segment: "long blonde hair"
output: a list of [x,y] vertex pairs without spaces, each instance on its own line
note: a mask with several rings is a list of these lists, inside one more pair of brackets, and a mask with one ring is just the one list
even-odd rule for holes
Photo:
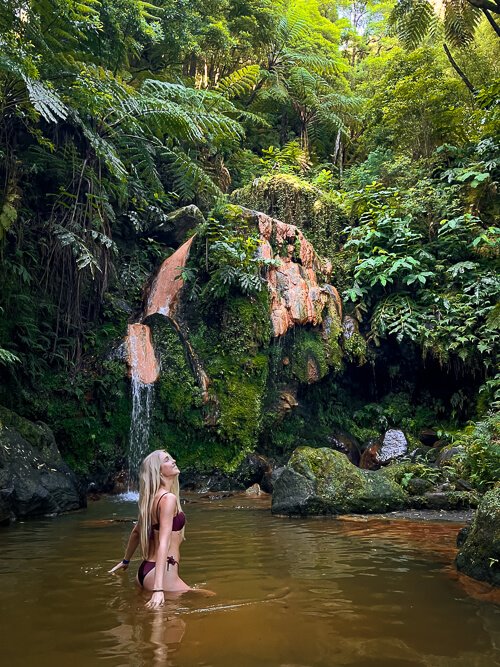
[[[155,450],[144,459],[140,467],[139,478],[139,517],[140,541],[143,558],[146,560],[148,556],[152,522],[152,513],[154,500],[157,493],[161,486],[161,477],[160,468],[162,455],[169,454],[163,450]],[[182,511],[180,502],[179,487],[179,480],[178,475],[174,478],[170,491],[176,495],[177,512]]]

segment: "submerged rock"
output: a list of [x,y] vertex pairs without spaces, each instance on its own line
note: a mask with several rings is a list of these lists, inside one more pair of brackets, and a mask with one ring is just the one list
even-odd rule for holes
[[52,432],[46,425],[33,423],[4,408],[0,408],[0,494],[3,518],[8,510],[11,518],[36,516],[59,513],[80,508],[85,505],[85,497],[80,491],[75,475],[64,462],[57,448]]
[[479,505],[471,526],[467,533],[465,540],[460,546],[460,550],[456,558],[456,568],[474,579],[488,582],[500,587],[500,487],[496,487],[485,494]]
[[272,513],[294,515],[307,515],[385,512],[403,508],[407,503],[407,496],[403,490],[384,470],[376,471],[360,470],[348,461],[345,455],[327,448],[300,447],[294,451],[287,465],[275,483],[272,502]]

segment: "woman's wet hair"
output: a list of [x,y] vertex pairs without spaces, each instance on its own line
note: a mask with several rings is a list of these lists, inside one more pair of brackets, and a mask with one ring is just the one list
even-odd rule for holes
[[[156,495],[161,486],[161,470],[162,459],[165,454],[170,455],[165,450],[155,450],[145,457],[140,467],[139,476],[139,510],[140,538],[141,548],[144,560],[148,559],[149,544],[151,533],[153,504]],[[177,511],[181,511],[179,492],[179,480],[177,475],[174,480],[170,491],[175,494],[177,501]]]

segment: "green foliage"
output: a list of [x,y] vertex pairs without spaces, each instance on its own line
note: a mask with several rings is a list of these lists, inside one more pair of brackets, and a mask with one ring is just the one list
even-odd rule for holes
[[[402,191],[375,183],[351,196],[351,211],[360,216],[358,225],[348,229],[349,239],[346,248],[354,249],[354,282],[345,297],[355,304],[358,317],[369,316],[369,339],[378,345],[382,339],[394,336],[398,342],[409,341],[421,346],[424,354],[429,353],[449,364],[456,358],[468,364],[488,367],[492,362],[498,341],[498,333],[492,320],[500,286],[494,272],[497,231],[495,227],[487,227],[481,219],[468,213],[439,221],[440,206],[446,201],[446,190],[441,194],[439,181],[421,182],[418,186]],[[424,216],[420,212],[423,207],[415,203],[426,188],[433,196],[428,200]],[[449,194],[449,207],[457,206],[452,188]]]
[[[119,362],[99,362],[117,346],[142,297],[142,285],[169,252],[168,215],[178,205],[194,203],[212,214],[197,232],[188,266],[183,269],[187,315],[195,348],[213,382],[212,408],[204,405],[180,339],[170,328],[160,336],[165,358],[163,378],[158,386],[153,443],[179,451],[187,464],[230,467],[262,437],[266,391],[278,393],[280,381],[309,382],[312,371],[322,381],[307,388],[318,404],[314,428],[295,414],[269,436],[278,449],[289,451],[297,433],[311,429],[318,445],[333,426],[344,428],[365,439],[387,424],[414,430],[420,425],[458,419],[476,400],[475,389],[484,384],[476,405],[479,414],[496,405],[497,381],[492,377],[498,346],[498,217],[499,49],[490,21],[468,2],[444,2],[444,37],[457,49],[454,66],[442,50],[425,44],[410,54],[402,49],[443,33],[430,4],[417,0],[403,0],[394,6],[391,36],[387,32],[390,3],[374,0],[362,5],[342,0],[338,6],[318,1],[224,0],[149,3],[138,0],[33,1],[9,0],[0,6],[0,304],[0,400],[54,427],[66,457],[81,471],[115,466],[124,452],[128,429],[127,382]],[[324,332],[297,328],[289,366],[278,369],[270,389],[271,333],[265,270],[274,261],[260,258],[258,233],[238,207],[216,203],[237,186],[230,199],[298,226],[334,268],[332,282],[346,293],[345,307],[360,321],[360,331],[339,344],[341,322],[333,311]],[[376,403],[350,386],[348,400],[340,397],[343,355],[354,365],[370,359],[376,377],[388,348],[401,356],[415,350],[457,371],[447,398],[432,400],[410,390],[403,380]],[[476,91],[471,95],[457,71],[457,61]],[[219,429],[206,426],[219,409]],[[418,376],[424,366],[414,358],[412,372]]]
[[452,464],[455,469],[456,473],[464,477],[478,490],[484,492],[495,486],[500,478],[500,418],[498,413],[491,413],[484,420],[468,428],[455,439],[453,445],[462,448],[461,454],[452,460]]
[[[250,228],[253,223],[244,218],[239,207],[231,205],[222,205],[215,210],[199,233],[200,239],[205,240],[205,268],[209,280],[200,292],[200,297],[205,303],[205,308],[214,300],[223,299],[233,294],[255,295],[262,290],[265,283],[262,273],[263,268],[274,264],[274,260],[261,257],[258,252],[260,241],[258,231]],[[195,284],[197,273],[184,272],[184,277]]]

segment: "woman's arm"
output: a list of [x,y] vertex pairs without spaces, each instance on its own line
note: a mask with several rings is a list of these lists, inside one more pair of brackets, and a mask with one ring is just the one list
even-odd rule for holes
[[177,503],[175,494],[170,493],[160,500],[158,512],[160,526],[159,537],[159,544],[156,556],[156,562],[153,594],[150,600],[146,605],[147,608],[154,609],[162,606],[164,601],[164,575],[170,544],[174,514],[177,506]]
[[139,544],[140,540],[140,535],[139,522],[137,522],[130,534],[127,545],[124,558],[115,566],[108,573],[112,573],[120,569],[127,569],[130,561],[136,550]]

